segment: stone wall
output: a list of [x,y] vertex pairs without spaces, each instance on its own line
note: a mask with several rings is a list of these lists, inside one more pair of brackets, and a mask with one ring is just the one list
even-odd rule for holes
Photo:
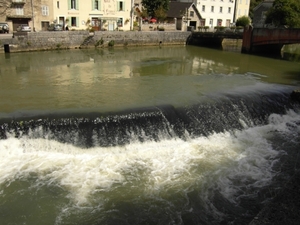
[[90,33],[87,31],[73,31],[49,32],[45,31],[45,32],[15,33],[13,38],[0,40],[0,44],[3,48],[4,45],[9,45],[10,52],[28,51],[49,50],[61,49],[84,48],[106,47],[110,45],[117,46],[132,46],[155,45],[185,45],[187,39],[192,32],[166,31],[131,31],[123,32],[99,31],[94,33]]

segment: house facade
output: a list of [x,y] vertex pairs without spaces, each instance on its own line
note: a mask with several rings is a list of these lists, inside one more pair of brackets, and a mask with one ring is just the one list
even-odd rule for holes
[[233,22],[236,22],[237,19],[243,16],[249,16],[250,4],[250,0],[234,0],[236,1],[235,4],[235,10],[234,15]]
[[197,29],[198,26],[202,26],[204,23],[204,21],[199,13],[197,8],[194,3],[184,2],[171,1],[169,7],[169,11],[168,9],[166,21],[169,23],[175,23],[176,27],[176,30],[186,30],[189,28]]
[[88,0],[90,1],[82,0],[61,0],[59,1],[53,1],[53,23],[60,23],[64,28],[67,24],[70,30],[75,30],[92,29],[96,31],[99,30],[106,30],[110,31],[119,30],[130,30],[132,27],[132,16],[133,0]]
[[228,27],[240,17],[249,15],[250,4],[250,0],[176,0],[182,2],[191,2],[195,4],[203,19],[204,26],[214,27],[217,26],[224,26]]
[[229,27],[231,23],[233,23],[235,8],[235,1],[237,0],[192,0],[194,1],[188,0],[180,0],[178,1],[185,2],[193,2],[196,6],[203,19],[202,25],[205,26],[213,27],[218,26],[225,26]]
[[9,23],[10,28],[10,32],[16,31],[17,27],[21,24],[26,24],[30,26],[32,30],[42,30],[42,21],[49,21],[52,17],[50,12],[52,11],[51,4],[52,6],[52,0],[3,0],[0,11],[0,21]]
[[107,30],[111,31],[116,30],[128,30],[132,29],[134,17],[133,10],[134,0],[4,0],[1,6],[0,13],[0,22],[7,22],[10,27],[10,32],[16,31],[16,28],[21,24],[27,24],[31,27],[33,31],[43,31],[47,30],[48,26],[53,23],[59,23],[65,28],[67,24],[70,30],[84,30],[88,29],[99,30]]

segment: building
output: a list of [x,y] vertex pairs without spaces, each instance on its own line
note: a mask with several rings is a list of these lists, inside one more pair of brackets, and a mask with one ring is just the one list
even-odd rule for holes
[[265,23],[266,15],[267,11],[273,6],[274,0],[264,0],[264,1],[257,5],[253,10],[253,19],[252,23],[253,27],[259,28],[260,27],[265,27]]
[[232,23],[236,21],[236,19],[242,16],[248,16],[250,7],[250,0],[176,0],[182,2],[192,2],[195,4],[203,19],[202,25],[211,27],[220,26],[224,26],[229,27]]
[[90,1],[82,0],[4,0],[1,6],[0,17],[0,21],[7,22],[10,26],[10,32],[15,31],[20,24],[27,24],[31,27],[33,31],[43,31],[47,30],[48,26],[53,23],[60,23],[65,28],[67,24],[70,30],[84,30],[88,29],[99,30],[107,30],[111,31],[116,30],[131,30],[133,27],[134,16],[133,15],[133,8],[134,0],[88,0]]
[[243,16],[249,16],[250,2],[250,0],[234,0],[236,1],[235,4],[235,8],[233,22],[236,22],[237,19]]
[[10,32],[16,31],[18,26],[21,24],[26,24],[31,27],[33,31],[37,29],[40,30],[42,29],[42,21],[49,21],[51,17],[50,13],[52,0],[4,0],[2,2],[0,16],[0,21],[4,21],[8,23],[10,27]]
[[133,0],[92,0],[88,1],[82,0],[63,0],[59,1],[53,1],[53,23],[58,23],[64,26],[68,25],[69,29],[80,30],[86,29],[101,30],[106,30],[110,31],[117,30],[128,30],[132,29],[132,25],[133,17],[132,19]]
[[191,27],[193,27],[193,29],[197,29],[197,27],[203,25],[203,21],[200,14],[197,9],[197,8],[194,3],[184,2],[171,1],[169,7],[169,9],[167,13],[167,17],[166,19],[168,23],[173,23],[175,22],[177,31],[178,30],[186,30]]

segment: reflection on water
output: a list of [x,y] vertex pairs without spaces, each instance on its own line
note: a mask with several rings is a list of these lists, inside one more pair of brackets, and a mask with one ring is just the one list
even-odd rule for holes
[[[99,224],[206,224],[248,224],[278,189],[284,186],[286,180],[298,170],[297,156],[299,147],[299,107],[289,99],[290,94],[299,83],[299,63],[190,46],[178,47],[80,50],[11,54],[9,58],[1,55],[0,80],[0,198],[0,221],[4,224],[45,224],[53,225],[78,224],[94,225]],[[50,113],[57,113],[54,119]],[[117,112],[129,108],[133,110]],[[47,118],[43,118],[42,114],[47,114]],[[77,112],[84,112],[79,117]]]
[[230,89],[243,85],[250,85],[259,80],[266,82],[295,85],[299,83],[299,67],[298,63],[230,52],[192,46],[160,47],[113,49],[79,50],[11,54],[8,59],[1,55],[3,63],[0,69],[0,79],[1,117],[5,117],[9,114],[26,115],[30,111],[43,111],[77,109],[75,110],[113,111],[127,108],[167,104],[178,106],[193,103],[204,94],[217,90]]

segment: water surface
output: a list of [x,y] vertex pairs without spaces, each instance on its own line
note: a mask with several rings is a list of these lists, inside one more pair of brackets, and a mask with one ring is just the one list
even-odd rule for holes
[[294,62],[190,46],[113,49],[80,50],[41,52],[0,55],[0,220],[4,224],[57,224],[102,224],[248,224],[257,214],[284,186],[285,182],[299,170],[298,153],[300,141],[300,124],[299,103],[291,100],[290,93],[299,87],[299,62]]

